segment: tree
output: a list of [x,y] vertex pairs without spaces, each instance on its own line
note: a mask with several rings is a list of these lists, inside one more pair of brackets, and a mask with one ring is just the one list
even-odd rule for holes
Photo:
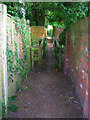
[[50,23],[54,25],[56,23],[58,24],[56,25],[63,24],[67,27],[65,28],[68,28],[71,23],[75,22],[80,19],[84,18],[90,15],[88,10],[89,6],[89,3],[87,2],[74,2],[76,3],[73,2],[69,3],[71,2],[67,3],[69,2],[63,2],[65,3],[57,2],[59,3],[54,3],[56,4],[55,9],[55,10],[49,12],[48,10],[47,15],[47,19],[48,19]]
[[[68,26],[72,23],[77,21],[78,20],[90,15],[89,11],[88,11],[90,4],[89,6],[89,2],[74,2],[76,3],[72,2],[28,2],[26,3],[25,4],[25,18],[30,20],[31,27],[32,26],[44,26],[45,21],[45,17],[46,17],[46,21],[53,25],[53,26],[57,25],[58,26],[66,26],[64,27],[68,28]],[[18,2],[6,2],[6,4],[4,1],[4,5],[5,4],[7,5],[8,13],[12,15],[13,16],[20,16],[18,17],[22,18],[22,15],[20,13],[20,9],[22,6],[23,5]]]
[[31,24],[32,25],[39,26],[43,26],[45,17],[45,11],[42,3],[34,2],[36,3],[26,3],[26,19],[29,19]]

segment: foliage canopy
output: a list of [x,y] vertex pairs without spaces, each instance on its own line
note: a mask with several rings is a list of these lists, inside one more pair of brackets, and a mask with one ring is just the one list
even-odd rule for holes
[[[24,6],[21,3],[17,2],[7,2],[5,3],[4,1],[4,4],[6,4],[8,9],[8,13],[12,15],[13,16],[17,16],[21,18],[22,18],[22,16],[20,12],[20,8],[23,7],[24,7],[24,8],[25,10],[25,18],[30,20],[30,25],[33,26],[46,26],[46,28],[48,24],[52,24],[53,26],[57,26],[61,27],[65,25],[67,27],[72,23],[77,21],[77,20],[81,19],[90,15],[89,10],[89,2],[27,2],[26,1],[25,6]],[[46,22],[45,24],[45,20],[46,18]]]

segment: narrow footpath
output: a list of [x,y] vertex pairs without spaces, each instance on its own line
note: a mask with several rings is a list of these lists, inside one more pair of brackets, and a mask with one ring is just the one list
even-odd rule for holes
[[[45,60],[41,70],[40,70],[36,72],[32,72],[27,80],[25,80],[25,85],[22,85],[22,87],[20,87],[24,90],[16,93],[17,98],[16,98],[19,103],[18,106],[18,112],[9,112],[9,116],[12,118],[81,118],[82,116],[82,108],[79,100],[76,95],[74,88],[71,81],[69,77],[64,75],[61,71],[57,71],[54,67],[54,61],[53,44],[51,43],[47,43],[46,59]],[[27,87],[28,89],[25,88]]]

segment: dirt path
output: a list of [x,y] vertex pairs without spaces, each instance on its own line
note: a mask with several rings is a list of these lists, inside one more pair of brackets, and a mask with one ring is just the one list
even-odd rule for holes
[[[19,101],[19,105],[18,112],[10,112],[9,115],[10,117],[15,118],[70,118],[74,117],[77,118],[82,117],[82,110],[81,105],[75,93],[74,88],[70,79],[61,72],[59,70],[58,72],[54,69],[53,62],[54,64],[53,53],[53,49],[48,46],[47,53],[46,62],[45,62],[42,70],[37,72],[32,72],[29,77],[25,82],[25,85],[22,86],[23,91],[19,91],[17,94],[17,100]],[[25,89],[26,87],[29,88],[31,87],[33,89]]]

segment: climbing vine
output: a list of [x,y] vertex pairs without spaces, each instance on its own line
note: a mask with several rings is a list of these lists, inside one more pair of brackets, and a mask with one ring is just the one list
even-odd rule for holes
[[[27,78],[27,71],[28,73],[27,66],[27,50],[29,46],[28,47],[28,42],[26,41],[26,37],[25,35],[27,34],[26,29],[25,20],[23,19],[21,23],[16,16],[15,18],[14,16],[15,24],[16,28],[21,35],[22,37],[22,44],[23,54],[23,58],[20,57],[18,51],[17,46],[17,42],[14,40],[15,51],[11,50],[11,49],[8,42],[9,38],[8,35],[8,31],[7,34],[7,50],[6,48],[7,59],[8,77],[9,85],[12,81],[13,82],[14,73],[15,74],[19,73],[18,74],[23,78],[24,81],[24,78]],[[30,40],[29,37],[27,40],[31,41]],[[17,34],[19,33],[14,33]]]
[[[8,32],[7,33],[7,47],[6,51],[7,57],[7,61],[8,73],[8,77],[9,85],[12,81],[13,83],[14,77],[15,74],[19,74],[22,78],[24,82],[24,78],[27,78],[28,74],[28,52],[30,52],[30,43],[31,41],[31,46],[35,46],[39,44],[40,43],[35,42],[37,41],[41,42],[43,40],[39,39],[41,40],[36,40],[34,36],[30,33],[31,34],[29,35],[29,32],[27,32],[28,30],[28,25],[27,27],[24,17],[21,21],[18,17],[13,17],[15,25],[15,29],[16,29],[14,34],[17,35],[19,34],[17,33],[21,34],[22,38],[21,37],[22,41],[22,52],[23,50],[22,54],[23,53],[22,57],[19,55],[18,50],[18,44],[14,39],[14,52],[11,48],[11,45],[9,45],[9,41]],[[43,49],[44,53],[42,54],[45,54],[46,41],[44,41],[43,44]],[[12,32],[11,29],[10,32]],[[31,36],[32,37],[28,37],[30,36]]]
[[[14,55],[13,51],[9,48],[8,39],[8,35],[7,38],[7,46],[6,50],[7,58],[7,64],[8,76],[9,84],[11,80],[13,83],[13,78],[14,68],[13,63],[14,65]],[[7,32],[7,34],[8,34],[8,33]]]

